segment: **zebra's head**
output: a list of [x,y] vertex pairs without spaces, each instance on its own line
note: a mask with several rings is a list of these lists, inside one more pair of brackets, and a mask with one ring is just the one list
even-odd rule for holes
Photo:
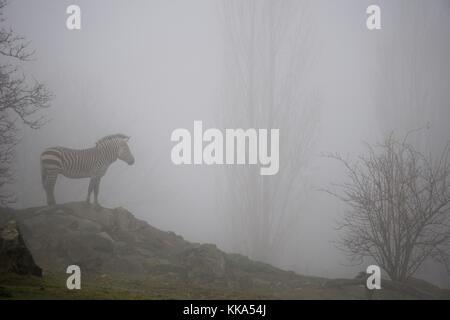
[[103,138],[98,141],[96,145],[101,148],[106,148],[110,150],[117,158],[125,162],[130,165],[134,164],[135,160],[131,152],[127,143],[129,140],[131,138],[122,134],[113,134],[115,135],[110,135]]
[[119,143],[118,152],[118,158],[123,161],[127,163],[129,165],[133,165],[135,161],[134,157],[131,152],[127,143],[129,141],[130,137],[123,137]]

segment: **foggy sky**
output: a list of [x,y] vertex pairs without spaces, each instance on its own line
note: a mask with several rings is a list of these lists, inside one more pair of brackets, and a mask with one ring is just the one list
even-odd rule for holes
[[[90,1],[12,0],[6,11],[7,22],[15,32],[26,37],[36,51],[35,60],[23,65],[24,70],[46,85],[55,96],[51,108],[44,112],[51,121],[40,130],[24,129],[21,133],[22,139],[17,151],[17,207],[45,205],[45,194],[40,183],[39,156],[43,149],[50,146],[89,148],[102,136],[119,132],[132,136],[129,145],[137,161],[132,168],[120,161],[111,166],[101,183],[99,201],[105,207],[123,207],[158,228],[173,231],[192,241],[216,243],[221,249],[229,250],[227,219],[217,207],[217,198],[221,196],[216,184],[217,166],[174,166],[170,159],[170,151],[174,144],[170,139],[171,132],[179,127],[192,130],[193,120],[202,120],[205,128],[221,128],[213,113],[220,103],[220,90],[224,76],[224,45],[221,22],[218,13],[219,1],[201,0]],[[409,1],[312,1],[311,20],[314,26],[315,60],[308,79],[320,99],[319,121],[316,134],[316,141],[307,172],[312,186],[302,210],[296,232],[290,238],[284,259],[277,265],[303,274],[333,277],[354,277],[363,267],[348,268],[342,253],[331,242],[336,239],[335,222],[346,211],[342,203],[318,190],[343,179],[344,167],[320,156],[321,152],[336,152],[353,157],[364,151],[363,142],[373,143],[380,140],[386,132],[380,124],[377,94],[384,75],[379,73],[379,53],[395,54],[389,43],[408,40],[401,35],[422,31],[426,40],[421,58],[425,69],[424,82],[432,102],[425,110],[423,122],[431,121],[431,128],[424,134],[433,146],[438,147],[450,139],[450,89],[450,6],[448,1],[428,1],[432,16],[425,25],[415,25],[411,15],[402,6]],[[88,180],[72,180],[59,176],[55,194],[58,203],[85,200]],[[382,13],[382,31],[367,31],[365,8],[374,3],[380,5]],[[70,31],[65,28],[66,9],[69,4],[78,4],[82,11],[82,30]],[[441,286],[450,286],[450,281],[442,268],[426,265],[420,273]]]

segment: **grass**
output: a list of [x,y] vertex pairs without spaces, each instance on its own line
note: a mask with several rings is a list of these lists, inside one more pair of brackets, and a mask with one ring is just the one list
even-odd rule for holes
[[253,292],[244,292],[223,287],[203,285],[199,285],[177,281],[173,282],[169,281],[156,281],[150,278],[119,275],[110,276],[90,275],[82,275],[81,286],[81,290],[69,290],[66,286],[66,280],[69,275],[52,273],[44,275],[42,278],[31,276],[22,276],[14,274],[0,275],[0,299],[31,300],[35,299],[42,300],[56,300],[60,299],[67,300],[86,299],[93,300],[98,299],[102,300],[117,299],[270,299],[275,297],[268,295]]
[[[211,283],[202,285],[176,280],[156,279],[149,276],[139,275],[120,274],[112,275],[82,274],[81,283],[81,290],[69,290],[66,286],[67,274],[47,272],[42,278],[31,276],[23,276],[15,274],[0,274],[0,300],[8,299],[19,300],[140,300],[160,300],[183,299],[203,300],[214,299],[247,299],[251,300],[256,299],[366,299],[365,289],[360,286],[337,288],[324,288],[314,284],[291,288],[261,283],[246,289],[238,289],[230,287],[228,283]],[[410,299],[413,297],[386,290],[381,290],[375,293],[374,299]],[[445,299],[449,299],[450,295],[446,295]]]

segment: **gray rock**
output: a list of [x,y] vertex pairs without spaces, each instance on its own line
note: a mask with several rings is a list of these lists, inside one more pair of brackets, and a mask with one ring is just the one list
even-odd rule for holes
[[37,266],[30,252],[24,242],[17,224],[16,220],[10,220],[0,231],[0,272],[5,273],[15,273],[23,275],[32,275],[42,277],[42,272],[41,268]]
[[259,278],[270,277],[290,277],[289,274],[264,264],[253,262],[243,256],[226,254],[211,244],[197,244],[189,242],[172,232],[166,232],[153,227],[146,222],[138,219],[125,209],[121,208],[112,209],[90,206],[83,202],[74,202],[48,207],[31,208],[19,210],[0,208],[0,226],[5,217],[16,220],[20,227],[24,239],[37,264],[45,270],[64,273],[68,265],[78,265],[83,272],[102,274],[132,274],[147,275],[164,281],[175,279],[197,283],[220,282],[234,286],[248,286],[254,281],[246,275],[257,273]]
[[198,245],[188,249],[183,253],[183,264],[186,266],[188,279],[203,282],[207,282],[216,279],[226,278],[227,272],[227,267],[225,255],[222,251],[218,250],[216,246],[212,244],[205,244],[201,245]]

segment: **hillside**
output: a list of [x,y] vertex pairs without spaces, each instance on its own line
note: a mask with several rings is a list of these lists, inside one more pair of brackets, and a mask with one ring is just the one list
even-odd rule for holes
[[[191,243],[172,232],[164,232],[135,217],[123,208],[95,208],[84,203],[77,202],[49,207],[30,208],[22,210],[0,209],[0,227],[12,220],[16,220],[24,240],[38,266],[43,269],[43,278],[10,274],[0,275],[0,297],[9,298],[94,298],[107,299],[112,298],[191,299],[229,299],[238,298],[257,299],[261,298],[278,299],[331,299],[335,298],[352,299],[365,299],[367,293],[360,280],[333,280],[303,276],[251,260],[241,255],[225,253],[212,244]],[[374,294],[373,298],[449,298],[449,292],[421,282],[419,291],[397,290],[392,286]],[[82,291],[68,291],[65,286],[67,265],[79,265],[82,271]]]

